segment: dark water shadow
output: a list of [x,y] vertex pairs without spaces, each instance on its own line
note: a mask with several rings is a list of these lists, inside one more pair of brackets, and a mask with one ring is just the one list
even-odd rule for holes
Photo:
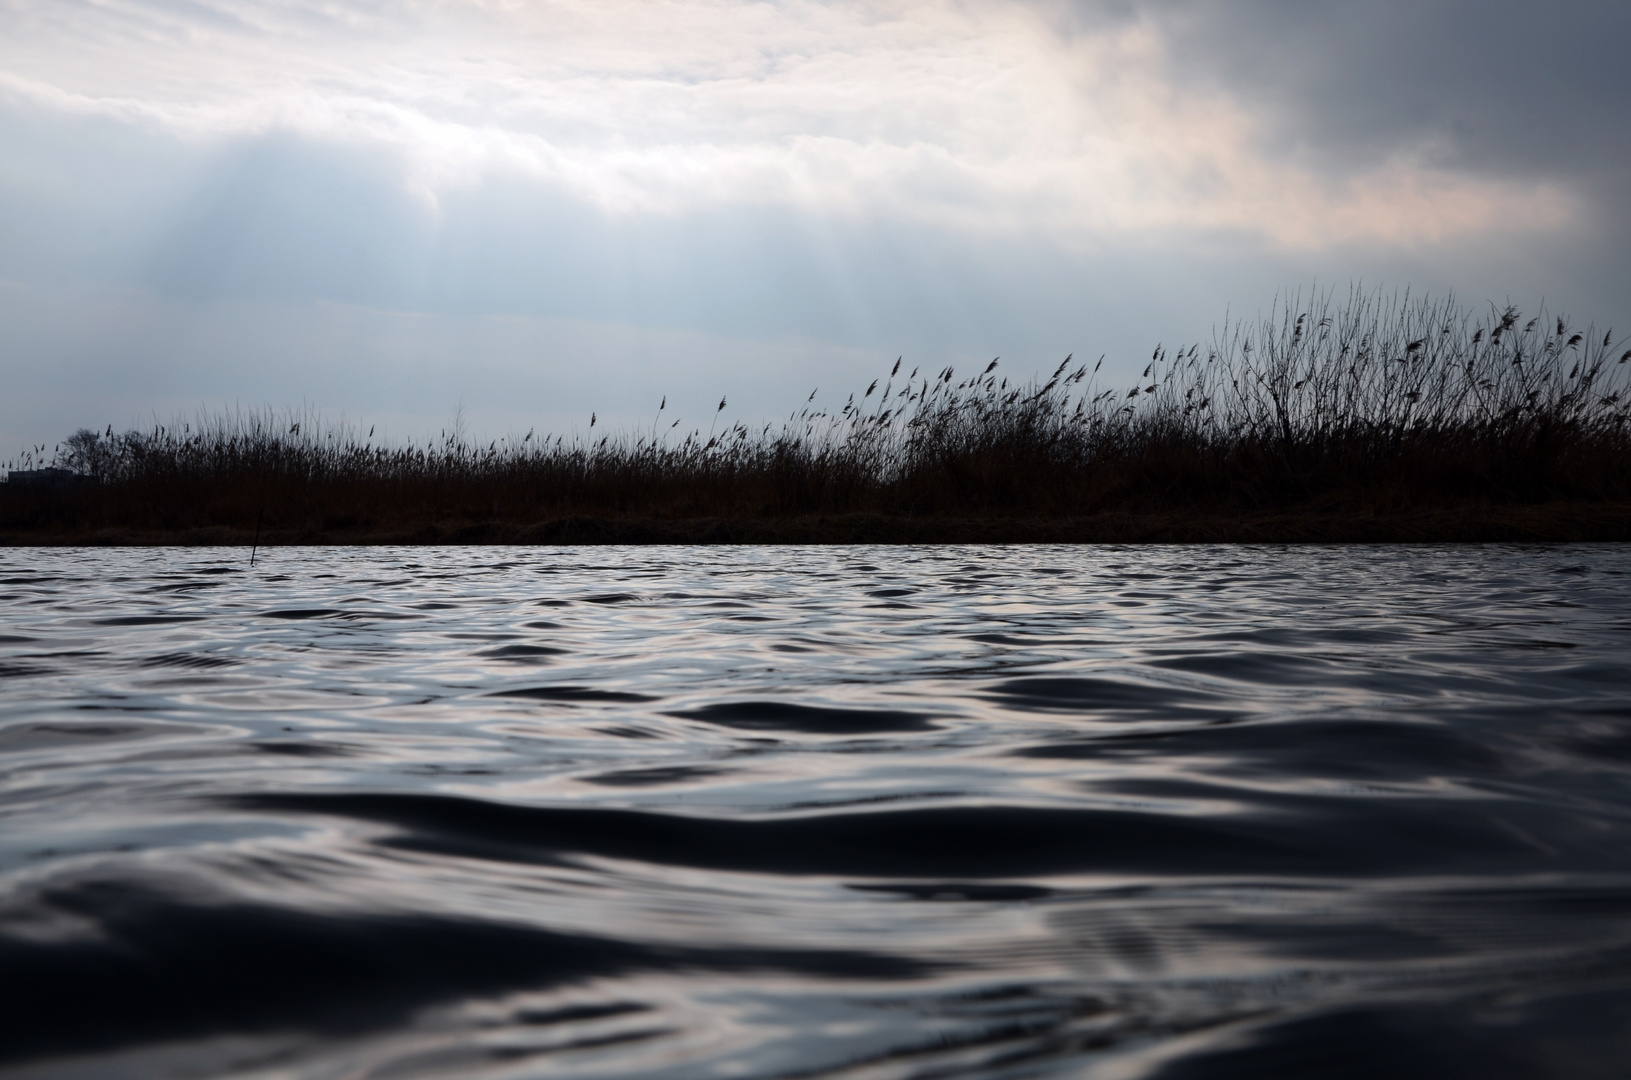
[[1199,653],[1165,657],[1146,662],[1150,666],[1236,681],[1278,686],[1319,684],[1328,685],[1335,682],[1336,666],[1316,657],[1270,652],[1232,651],[1225,653]]
[[653,696],[630,692],[610,691],[575,685],[562,685],[543,687],[523,688],[487,693],[485,697],[561,702],[641,703],[660,700]]
[[507,660],[525,660],[565,654],[569,650],[545,646],[518,644],[497,647],[481,651],[477,655],[483,658]]
[[933,730],[938,727],[926,715],[909,711],[816,706],[774,701],[738,701],[713,704],[690,710],[671,712],[665,715],[736,729],[798,732],[807,734],[850,735]]
[[1404,1003],[1346,1009],[1260,1026],[1231,1040],[1236,1044],[1187,1056],[1161,1069],[1152,1080],[1218,1080],[1319,1077],[1323,1080],[1520,1080],[1571,1080],[1575,1077],[1624,1075],[1631,1049],[1631,979],[1612,989],[1519,1002],[1507,1007],[1468,1008],[1466,1004]]
[[992,902],[1009,903],[1044,899],[1055,895],[1055,890],[1041,886],[963,882],[851,884],[845,886],[853,891],[891,895],[922,902]]
[[580,777],[583,782],[602,786],[629,787],[661,786],[703,780],[731,773],[737,770],[703,766],[675,766],[671,767],[653,767],[621,770]]
[[1020,748],[1011,753],[1024,757],[1074,759],[1120,758],[1165,759],[1206,758],[1214,762],[1209,771],[1223,775],[1258,775],[1266,772],[1289,777],[1317,777],[1382,780],[1398,783],[1426,778],[1497,774],[1504,770],[1508,761],[1488,738],[1476,739],[1457,729],[1431,722],[1354,720],[1306,721],[1295,723],[1252,723],[1121,734]]
[[17,752],[68,746],[84,746],[106,742],[161,737],[171,737],[203,734],[206,729],[188,724],[161,722],[64,722],[24,723],[0,728],[0,752]]
[[203,669],[236,666],[242,663],[241,659],[225,656],[178,652],[145,657],[137,661],[137,666],[145,668],[184,668]]
[[398,1026],[426,1004],[564,984],[642,971],[774,972],[812,978],[910,979],[932,972],[935,964],[866,951],[665,945],[430,915],[323,914],[245,903],[201,904],[117,879],[58,887],[36,897],[36,904],[94,925],[95,934],[70,940],[37,941],[0,934],[0,1061],[17,1062],[36,1057],[223,1034],[296,1030],[335,1036]]
[[114,627],[156,625],[184,623],[203,621],[204,616],[170,615],[154,615],[150,616],[122,616],[93,620],[93,625]]
[[996,698],[1001,706],[1019,711],[1117,716],[1139,719],[1218,719],[1228,702],[1217,695],[1173,686],[1089,676],[1029,676],[1007,680],[981,688],[982,692]]
[[582,854],[685,867],[773,874],[947,880],[1116,872],[1179,876],[1210,875],[1364,876],[1432,870],[1447,873],[1500,865],[1504,870],[1561,868],[1531,835],[1473,804],[1456,815],[1419,800],[1303,800],[1309,806],[1296,818],[1270,812],[1204,816],[1139,811],[1011,806],[956,806],[754,819],[723,819],[638,810],[520,806],[452,796],[384,794],[266,794],[227,799],[226,806],[258,812],[317,814],[387,823],[400,833],[381,842],[398,848],[500,861],[557,864]]
[[320,758],[348,757],[357,755],[357,750],[339,745],[309,741],[278,740],[256,742],[249,745],[259,752],[278,756]]

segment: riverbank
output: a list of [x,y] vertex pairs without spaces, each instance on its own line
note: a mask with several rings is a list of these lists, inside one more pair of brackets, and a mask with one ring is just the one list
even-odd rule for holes
[[704,517],[678,518],[567,516],[536,521],[458,520],[262,529],[204,526],[177,528],[74,528],[0,529],[0,546],[249,546],[364,545],[964,544],[1093,543],[1132,544],[1191,543],[1321,543],[1631,542],[1631,503],[1558,502],[1518,506],[1479,506],[1386,513],[1328,513],[1291,509],[1260,513],[1111,513],[1055,517],[931,517],[864,513],[750,518]]

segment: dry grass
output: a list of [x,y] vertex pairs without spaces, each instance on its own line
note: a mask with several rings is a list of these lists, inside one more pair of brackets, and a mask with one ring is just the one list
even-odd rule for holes
[[[1528,319],[1511,309],[1480,314],[1447,300],[1354,291],[1338,304],[1329,294],[1279,303],[1264,320],[1226,325],[1210,345],[1156,351],[1135,386],[1104,388],[1094,366],[1066,361],[1043,384],[1008,384],[995,362],[978,373],[893,371],[834,411],[808,405],[779,424],[680,434],[661,419],[648,431],[572,440],[532,436],[478,446],[455,433],[423,446],[379,445],[359,429],[325,424],[315,414],[231,413],[143,433],[79,432],[53,458],[98,481],[64,490],[0,489],[0,527],[9,535],[264,529],[272,536],[411,535],[485,523],[494,536],[553,521],[759,523],[755,528],[818,517],[1045,521],[1125,514],[1233,521],[1243,515],[1409,516],[1469,507],[1593,506],[1631,502],[1631,365],[1612,335],[1542,314]],[[46,463],[43,448],[11,467]]]

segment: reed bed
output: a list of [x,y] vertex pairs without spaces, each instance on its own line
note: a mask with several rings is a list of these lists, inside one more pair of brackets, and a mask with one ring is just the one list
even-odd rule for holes
[[1454,300],[1354,290],[1278,300],[1266,317],[1225,323],[1209,344],[1156,349],[1135,384],[1110,387],[1099,382],[1100,365],[1067,359],[1045,381],[1010,384],[996,359],[972,372],[894,368],[835,409],[809,402],[777,424],[719,426],[727,403],[721,399],[714,428],[683,430],[661,403],[650,429],[574,437],[525,435],[478,445],[456,430],[423,445],[382,444],[355,425],[326,423],[314,412],[234,411],[141,432],[81,431],[49,455],[43,446],[9,464],[13,470],[52,463],[87,479],[48,490],[5,485],[0,527],[12,531],[257,529],[306,538],[495,522],[517,525],[569,518],[665,520],[764,519],[856,514],[919,518],[1079,518],[1110,513],[1224,514],[1253,512],[1396,514],[1468,505],[1615,504],[1631,500],[1631,355],[1614,336],[1543,313],[1526,318],[1514,308],[1475,310]]

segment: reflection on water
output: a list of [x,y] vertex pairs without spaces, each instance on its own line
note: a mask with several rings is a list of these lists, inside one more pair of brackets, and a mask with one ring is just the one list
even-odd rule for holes
[[240,550],[0,551],[0,1072],[17,1076],[548,1077],[1538,1076],[1620,1076],[1631,1035],[1631,549],[1467,548],[284,549],[248,565]]

